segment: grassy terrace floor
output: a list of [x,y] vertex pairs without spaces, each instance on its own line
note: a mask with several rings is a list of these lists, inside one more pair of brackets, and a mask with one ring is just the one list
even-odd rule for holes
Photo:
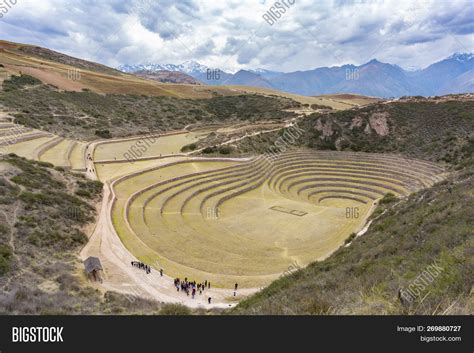
[[128,152],[129,158],[134,158],[133,151],[137,143],[145,149],[143,152],[137,149],[136,156],[141,158],[180,153],[181,148],[186,145],[196,142],[207,134],[206,132],[202,132],[196,133],[195,132],[167,136],[138,138],[126,141],[108,142],[99,144],[95,150],[94,157],[95,160],[124,160]]

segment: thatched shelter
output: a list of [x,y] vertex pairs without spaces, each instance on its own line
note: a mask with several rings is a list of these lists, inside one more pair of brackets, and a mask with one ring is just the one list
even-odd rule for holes
[[102,278],[101,274],[103,270],[101,263],[99,258],[95,257],[88,257],[84,262],[85,270],[87,274],[92,280],[102,282]]

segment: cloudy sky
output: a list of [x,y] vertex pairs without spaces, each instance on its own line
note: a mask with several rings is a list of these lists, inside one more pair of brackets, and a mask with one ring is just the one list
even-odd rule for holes
[[286,11],[271,26],[263,17],[276,2],[265,0],[64,0],[0,0],[8,10],[0,19],[0,39],[39,45],[78,57],[103,63],[115,67],[121,64],[168,63],[177,64],[187,60],[195,60],[205,65],[232,71],[243,68],[262,68],[281,71],[295,71],[349,63],[362,64],[373,58],[408,68],[421,68],[457,52],[474,52],[474,0],[278,0]]

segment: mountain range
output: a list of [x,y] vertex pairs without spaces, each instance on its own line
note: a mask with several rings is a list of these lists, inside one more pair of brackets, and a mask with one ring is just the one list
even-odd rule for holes
[[247,70],[241,70],[235,73],[229,73],[222,70],[207,67],[194,61],[187,61],[179,65],[169,64],[123,65],[117,68],[126,73],[152,74],[162,71],[179,72],[184,74],[182,83],[190,83],[189,76],[207,85],[233,85],[250,86],[275,89],[291,93],[310,96],[339,93],[352,93],[385,98],[407,96],[432,96],[459,93],[474,93],[474,53],[456,53],[449,57],[420,70],[406,70],[396,65],[381,62],[375,59],[359,66],[349,64],[341,66],[323,67],[310,70],[285,73],[263,69]]

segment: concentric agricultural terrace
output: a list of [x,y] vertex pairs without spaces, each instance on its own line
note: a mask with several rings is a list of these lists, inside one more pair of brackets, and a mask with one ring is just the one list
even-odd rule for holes
[[429,162],[405,159],[394,155],[336,152],[297,151],[284,153],[271,161],[263,157],[244,160],[198,158],[176,161],[116,179],[112,184],[115,196],[112,209],[114,227],[125,246],[142,261],[164,268],[168,275],[202,280],[206,279],[218,286],[229,287],[238,282],[241,287],[254,287],[268,283],[295,262],[301,266],[326,257],[344,243],[346,238],[363,227],[377,200],[388,193],[403,196],[441,180],[444,172],[442,168]]

